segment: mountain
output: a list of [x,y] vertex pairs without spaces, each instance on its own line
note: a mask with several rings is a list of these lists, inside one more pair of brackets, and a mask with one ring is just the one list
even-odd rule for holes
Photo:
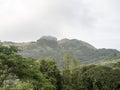
[[77,59],[79,63],[97,63],[103,61],[108,61],[118,59],[120,58],[120,52],[118,50],[112,49],[98,49],[86,42],[80,40],[74,39],[68,39],[66,38],[61,40],[57,40],[57,38],[56,37],[48,36],[44,36],[42,37],[36,41],[32,42],[22,43],[7,42],[3,42],[3,44],[8,45],[13,45],[17,46],[22,50],[18,53],[21,55],[25,57],[29,57],[37,59],[47,57],[51,57],[55,58],[56,62],[60,64],[62,62],[62,58],[64,55],[66,53],[71,54],[69,55],[76,59]]

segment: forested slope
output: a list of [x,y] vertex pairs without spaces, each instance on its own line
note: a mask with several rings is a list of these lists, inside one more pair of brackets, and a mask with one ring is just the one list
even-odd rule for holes
[[65,54],[63,58],[62,68],[60,69],[59,70],[58,66],[55,61],[57,61],[56,60],[52,58],[34,59],[29,58],[25,58],[20,55],[18,55],[18,48],[14,46],[6,46],[0,45],[0,90],[120,90],[120,60],[115,61],[117,62],[111,63],[109,61],[110,66],[102,65],[89,64],[79,65],[77,60],[73,60],[69,54]]
[[78,60],[78,62],[82,64],[83,63],[88,63],[86,64],[93,63],[97,63],[103,61],[103,60],[105,61],[109,60],[107,61],[118,59],[120,58],[120,52],[118,50],[112,49],[98,49],[86,42],[80,40],[74,39],[67,39],[57,40],[57,38],[56,37],[48,36],[44,36],[42,37],[36,41],[32,42],[21,43],[7,42],[2,42],[6,45],[13,45],[17,46],[22,50],[18,53],[21,55],[25,57],[30,57],[36,59],[47,57],[52,57],[56,59],[58,64],[61,64],[63,58],[62,58],[65,53],[67,53],[74,58]]

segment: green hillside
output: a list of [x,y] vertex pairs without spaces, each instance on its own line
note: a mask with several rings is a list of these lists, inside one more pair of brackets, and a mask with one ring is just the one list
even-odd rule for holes
[[29,57],[37,59],[47,57],[51,57],[55,58],[56,61],[57,59],[57,63],[61,64],[62,60],[62,56],[63,57],[65,53],[67,53],[72,57],[78,60],[79,63],[83,64],[83,63],[87,64],[92,63],[97,63],[104,60],[105,61],[109,61],[113,60],[118,59],[120,58],[120,52],[118,50],[112,49],[98,49],[86,42],[80,40],[74,39],[67,39],[57,40],[57,38],[56,37],[48,36],[44,36],[42,37],[36,41],[32,42],[24,43],[18,43],[8,42],[4,42],[5,45],[13,45],[17,46],[22,50],[18,53],[25,57]]

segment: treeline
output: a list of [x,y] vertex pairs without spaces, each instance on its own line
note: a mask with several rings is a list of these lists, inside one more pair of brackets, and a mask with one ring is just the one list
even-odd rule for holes
[[77,60],[71,57],[67,54],[64,55],[63,59],[63,63],[61,68],[59,69],[54,59],[52,58],[46,58],[38,60],[33,59],[29,58],[24,58],[16,53],[19,51],[18,48],[17,48],[13,46],[6,46],[0,45],[0,90],[120,90],[120,62],[118,62],[109,67],[105,66],[95,65],[85,65],[79,66]]

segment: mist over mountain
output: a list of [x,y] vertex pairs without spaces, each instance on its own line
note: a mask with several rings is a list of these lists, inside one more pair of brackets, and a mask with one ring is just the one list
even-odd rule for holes
[[7,41],[5,40],[12,41],[20,42],[29,41],[34,41],[38,39],[40,37],[44,35],[51,35],[56,37],[59,39],[61,39],[65,37],[68,38],[76,38],[90,43],[96,47],[99,48],[105,47],[106,48],[114,48],[120,50],[120,41],[120,34],[119,36],[120,28],[120,9],[119,11],[120,5],[119,6],[120,1],[118,0],[56,0],[5,0],[0,0],[0,39],[3,41]]
[[74,59],[78,60],[79,63],[84,64],[94,63],[98,63],[102,61],[109,61],[113,60],[118,59],[120,58],[120,52],[118,50],[114,49],[108,49],[102,48],[104,49],[98,49],[86,42],[80,40],[74,39],[69,39],[65,38],[60,40],[57,40],[57,38],[52,36],[44,36],[39,39],[35,41],[31,42],[22,43],[6,42],[2,42],[6,45],[13,45],[17,46],[22,50],[18,53],[25,57],[28,57],[37,59],[44,58],[48,57],[55,58],[56,62],[59,64],[61,64],[63,59],[64,54],[67,53]]

